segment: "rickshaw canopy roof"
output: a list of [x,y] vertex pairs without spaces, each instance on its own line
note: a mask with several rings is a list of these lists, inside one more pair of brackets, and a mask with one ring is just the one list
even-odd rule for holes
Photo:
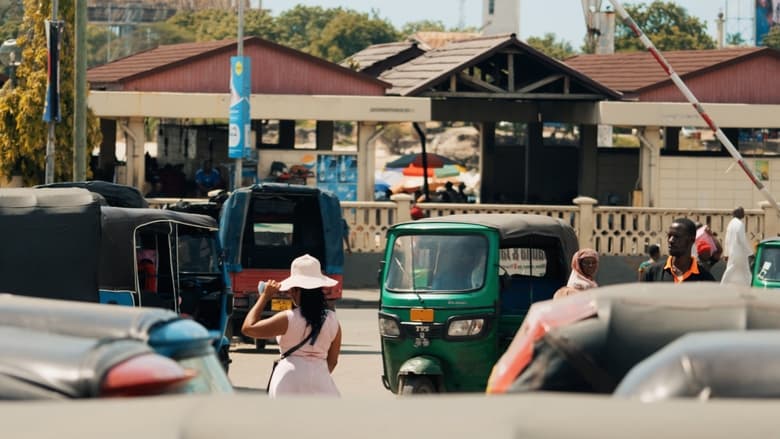
[[415,224],[450,223],[480,225],[494,229],[499,233],[501,241],[508,241],[535,235],[556,238],[560,240],[563,251],[569,260],[578,248],[578,239],[573,228],[560,219],[542,215],[526,214],[459,214],[438,217],[426,218],[411,222],[403,223],[393,227],[406,226]]

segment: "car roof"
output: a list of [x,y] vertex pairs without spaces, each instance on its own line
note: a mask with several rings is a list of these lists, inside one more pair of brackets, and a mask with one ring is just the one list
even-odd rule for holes
[[0,326],[23,328],[38,331],[81,337],[128,338],[146,340],[151,329],[158,325],[176,320],[181,319],[174,311],[158,308],[147,308],[131,307],[19,296],[10,294],[0,294]]

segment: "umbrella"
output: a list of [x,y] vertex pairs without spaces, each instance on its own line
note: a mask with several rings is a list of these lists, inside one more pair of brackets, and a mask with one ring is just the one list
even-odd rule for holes
[[[413,154],[406,154],[395,160],[385,164],[385,168],[405,168],[411,165],[418,167],[423,167],[422,159],[423,157],[422,153],[415,153]],[[426,153],[427,165],[430,168],[440,168],[446,165],[450,165],[457,164],[457,162],[447,157],[432,153]]]

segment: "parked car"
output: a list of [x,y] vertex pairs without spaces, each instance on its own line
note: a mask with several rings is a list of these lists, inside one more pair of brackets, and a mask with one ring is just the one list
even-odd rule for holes
[[[747,331],[780,329],[777,311],[780,307],[780,294],[746,287],[711,282],[681,284],[659,283],[622,284],[590,290],[559,300],[535,304],[506,352],[493,368],[486,391],[491,394],[536,391],[558,391],[612,394],[634,367],[678,338],[689,333],[711,331]],[[759,369],[762,356],[755,356],[752,368]],[[726,356],[712,359],[717,362],[731,360]],[[732,344],[724,337],[723,351]],[[773,378],[780,382],[780,371]],[[734,367],[735,374],[742,369]],[[735,375],[734,380],[742,379]]]
[[0,379],[0,399],[60,399],[117,396],[141,396],[165,393],[232,393],[233,389],[212,346],[214,335],[193,320],[184,318],[169,310],[150,308],[134,308],[0,294]]

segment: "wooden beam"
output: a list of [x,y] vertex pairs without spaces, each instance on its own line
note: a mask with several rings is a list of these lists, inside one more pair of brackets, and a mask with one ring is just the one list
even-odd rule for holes
[[535,90],[558,80],[565,77],[561,74],[555,74],[557,75],[552,75],[530,84],[517,90],[518,92],[523,93],[529,92]]
[[570,94],[570,78],[569,76],[565,76],[564,79],[564,88],[563,93],[566,94]]
[[491,91],[498,93],[505,93],[506,90],[484,81],[475,77],[469,76],[464,73],[459,73],[458,78],[462,81],[473,86]]
[[457,76],[455,75],[451,75],[450,77],[450,81],[449,88],[450,92],[456,92],[457,90]]
[[597,94],[568,94],[546,93],[533,93],[511,92],[496,93],[480,92],[428,92],[420,94],[421,96],[428,97],[461,98],[499,99],[521,99],[544,100],[579,100],[600,101],[605,99],[605,96]]
[[514,54],[510,52],[507,56],[508,68],[508,91],[513,92],[515,91],[515,79],[514,58]]

